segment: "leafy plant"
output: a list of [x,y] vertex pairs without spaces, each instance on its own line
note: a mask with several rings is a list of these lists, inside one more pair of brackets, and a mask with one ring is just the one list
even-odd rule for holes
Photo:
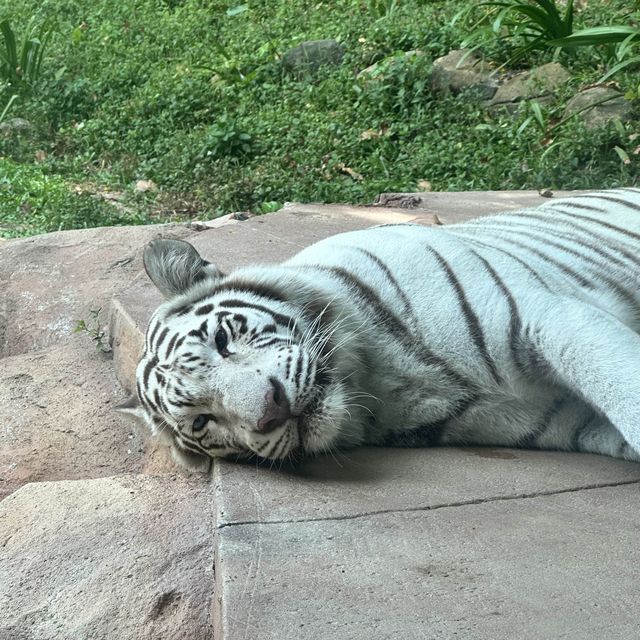
[[615,25],[583,29],[561,38],[557,39],[552,42],[556,46],[569,49],[588,46],[592,47],[602,45],[616,45],[612,58],[615,63],[600,80],[602,82],[628,67],[640,65],[640,27]]
[[17,90],[29,87],[39,79],[44,52],[54,29],[46,22],[38,29],[34,23],[35,18],[32,18],[27,28],[27,32],[19,48],[16,35],[8,19],[0,21],[0,33],[2,37],[2,46],[0,46],[0,78]]
[[240,128],[235,120],[234,120],[226,114],[219,118],[215,124],[209,126],[204,137],[200,154],[201,158],[210,158],[214,159],[226,157],[239,157],[247,154],[253,149],[253,140],[251,135]]
[[[480,47],[488,41],[496,39],[515,48],[509,59],[503,66],[518,61],[534,50],[554,49],[556,40],[570,36],[573,32],[574,16],[574,0],[567,0],[564,10],[560,8],[554,0],[494,0],[480,3],[477,7],[484,15],[471,27],[469,36],[462,46],[470,46],[474,49]],[[474,4],[454,16],[454,22],[463,17],[467,19],[476,8]]]
[[106,333],[102,326],[100,316],[102,309],[100,308],[95,309],[91,308],[89,312],[90,316],[88,321],[81,319],[77,321],[73,331],[76,333],[85,333],[94,343],[97,351],[103,353],[108,353],[112,350],[105,341]]

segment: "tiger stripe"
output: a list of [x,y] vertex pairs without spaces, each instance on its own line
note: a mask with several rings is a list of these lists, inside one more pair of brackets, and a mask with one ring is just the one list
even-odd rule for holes
[[373,262],[384,274],[386,278],[391,285],[393,290],[401,302],[405,313],[410,319],[415,330],[418,325],[417,319],[411,303],[406,294],[400,286],[397,280],[387,265],[377,256],[370,251],[357,246],[356,250]]
[[431,247],[427,247],[428,252],[435,257],[438,263],[444,272],[446,277],[454,291],[461,309],[471,337],[494,381],[500,383],[501,377],[497,370],[496,365],[488,350],[485,337],[479,320],[477,315],[474,311],[469,302],[463,287],[449,264],[440,253]]
[[511,292],[502,279],[485,258],[476,254],[477,259],[479,259],[490,276],[504,296],[507,302],[509,310],[509,347],[512,359],[518,368],[522,370],[524,368],[521,359],[519,351],[519,347],[521,335],[522,321],[514,298]]
[[333,267],[327,269],[323,267],[312,267],[324,271],[328,271],[351,289],[357,291],[360,297],[367,305],[370,311],[387,329],[390,333],[396,337],[403,348],[411,353],[424,363],[442,369],[445,373],[455,384],[465,387],[471,387],[470,383],[459,374],[455,370],[446,360],[438,356],[427,348],[423,343],[416,343],[410,331],[398,317],[383,302],[371,287],[343,268]]
[[[635,296],[624,287],[607,276],[597,272],[598,268],[602,269],[603,263],[592,258],[569,246],[550,240],[548,236],[552,234],[547,230],[538,230],[529,228],[523,229],[518,229],[510,228],[513,224],[506,219],[498,228],[509,233],[515,233],[522,237],[530,239],[543,236],[545,244],[556,248],[563,252],[572,254],[593,267],[593,272],[620,296],[627,299],[632,305],[635,300]],[[602,252],[605,258],[609,257],[606,253]],[[596,246],[591,248],[598,253]],[[615,259],[610,258],[610,262],[615,262]]]
[[532,448],[536,443],[545,433],[549,428],[553,420],[564,408],[569,401],[569,397],[563,396],[554,398],[541,417],[539,422],[534,426],[529,434],[519,440],[518,446],[524,448]]

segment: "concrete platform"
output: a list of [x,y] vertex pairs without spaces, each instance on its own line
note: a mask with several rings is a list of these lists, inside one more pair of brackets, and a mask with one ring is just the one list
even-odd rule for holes
[[[640,465],[589,455],[498,449],[363,449],[312,460],[291,471],[217,462],[212,477],[191,475],[179,469],[143,434],[105,417],[122,391],[103,370],[111,365],[124,389],[131,389],[145,324],[160,299],[141,272],[140,255],[146,241],[164,232],[188,240],[224,270],[249,263],[281,261],[314,241],[336,233],[387,222],[450,223],[487,213],[540,204],[547,200],[532,192],[384,194],[379,202],[394,206],[288,205],[280,212],[239,222],[229,217],[200,225],[63,233],[32,240],[4,242],[0,251],[0,278],[10,294],[0,312],[0,345],[6,372],[0,378],[3,424],[0,429],[0,495],[9,494],[0,504],[0,640],[77,638],[262,640],[369,639],[638,639],[637,598]],[[114,294],[110,314],[113,364],[87,344],[85,358],[80,348],[85,336],[71,335],[72,320]],[[41,317],[19,316],[21,299],[43,305]]]

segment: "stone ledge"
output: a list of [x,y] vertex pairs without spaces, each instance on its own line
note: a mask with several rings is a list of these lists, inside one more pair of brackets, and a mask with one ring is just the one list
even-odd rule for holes
[[421,215],[436,214],[443,224],[450,224],[464,221],[484,215],[489,215],[515,209],[541,206],[551,200],[589,192],[591,191],[557,191],[549,192],[549,196],[542,196],[539,191],[527,190],[520,191],[487,191],[449,192],[409,192],[387,193],[380,194],[376,200],[376,204],[385,207],[396,207],[408,214],[408,210],[417,210]]
[[217,522],[218,527],[235,526],[248,522],[265,524],[359,517],[363,515],[397,511],[431,510],[451,505],[508,499],[578,490],[582,488],[640,482],[640,464],[595,455],[513,449],[469,448],[389,449],[372,447],[342,452],[337,458],[325,457],[307,461],[294,469],[276,469],[218,461],[214,470]]

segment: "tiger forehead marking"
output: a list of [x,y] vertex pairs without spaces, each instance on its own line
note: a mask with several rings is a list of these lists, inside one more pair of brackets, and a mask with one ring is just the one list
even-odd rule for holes
[[640,190],[627,188],[547,202],[542,207],[498,215],[447,227],[389,225],[334,236],[309,247],[282,265],[247,267],[224,276],[187,242],[156,240],[145,249],[145,270],[168,300],[154,313],[145,335],[145,351],[137,370],[138,414],[171,446],[179,462],[198,469],[217,456],[282,460],[363,444],[398,446],[479,444],[589,451],[637,460],[640,442]]

